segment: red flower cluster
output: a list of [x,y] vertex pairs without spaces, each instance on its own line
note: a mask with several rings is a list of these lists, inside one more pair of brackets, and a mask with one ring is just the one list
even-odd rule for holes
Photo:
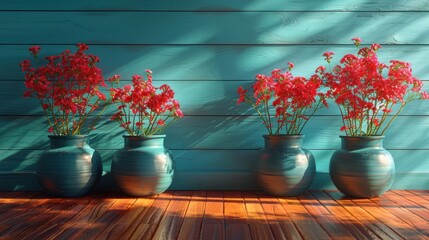
[[[319,67],[317,71],[326,81],[326,85],[330,88],[327,94],[330,98],[333,98],[340,108],[344,125],[342,126],[341,130],[346,132],[347,136],[360,136],[383,135],[392,122],[400,112],[409,102],[419,99],[428,99],[429,95],[422,90],[422,82],[413,76],[410,63],[394,60],[390,61],[390,66],[380,63],[376,52],[381,46],[378,44],[373,44],[369,47],[360,48],[357,55],[351,54],[347,54],[340,60],[340,64],[335,66],[330,73],[323,67]],[[393,117],[389,119],[387,116],[393,112],[393,106],[400,103],[400,107],[395,112]],[[329,63],[333,53],[329,52],[324,54],[326,60]],[[353,38],[354,44],[358,47],[361,43],[361,38]]]
[[[132,85],[126,85],[122,87],[111,88],[110,91],[113,103],[116,103],[118,111],[112,116],[112,120],[119,122],[122,127],[132,136],[147,136],[160,133],[166,129],[174,120],[183,117],[179,102],[174,99],[174,92],[169,86],[165,84],[157,88],[153,86],[152,77],[152,71],[146,70],[147,74],[147,78],[146,82],[139,74],[132,77]],[[120,80],[120,75],[115,75],[108,80],[113,84],[118,85]]]
[[[25,85],[28,89],[23,96],[28,97],[34,97],[38,99],[44,111],[50,126],[49,131],[56,135],[74,135],[81,134],[86,121],[88,120],[88,114],[100,108],[102,102],[106,100],[105,95],[100,91],[100,87],[105,87],[101,69],[95,66],[100,60],[97,56],[84,54],[88,47],[86,44],[77,44],[77,50],[74,54],[70,50],[66,50],[58,55],[46,57],[47,64],[38,68],[33,67],[30,60],[23,60],[20,65],[25,75]],[[39,46],[33,46],[29,50],[32,55],[37,59],[41,49]],[[94,127],[95,121],[89,127],[88,132]]]
[[[290,71],[294,65],[288,62],[289,67],[289,71],[283,72],[279,69],[275,69],[271,72],[271,76],[266,76],[259,73],[256,77],[256,81],[253,85],[253,96],[254,100],[247,96],[247,91],[240,86],[238,89],[239,98],[237,104],[244,102],[250,103],[257,112],[267,129],[270,135],[282,134],[282,129],[285,129],[284,133],[291,135],[294,134],[300,134],[306,123],[314,113],[324,105],[327,107],[324,95],[320,90],[323,84],[321,78],[316,74],[312,75],[309,79],[302,77],[294,77]],[[259,110],[261,105],[264,110]],[[275,113],[272,113],[272,109],[275,109]]]

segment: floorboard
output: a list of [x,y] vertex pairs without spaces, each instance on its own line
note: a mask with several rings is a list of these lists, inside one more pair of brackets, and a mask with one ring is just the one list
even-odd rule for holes
[[55,198],[40,192],[0,192],[0,239],[183,239],[322,239],[429,239],[429,191],[399,190],[388,191],[380,197],[369,199],[354,199],[346,197],[339,191],[310,190],[297,197],[274,197],[259,191],[169,191],[152,197],[134,197],[115,192],[92,193],[82,197],[72,198]]

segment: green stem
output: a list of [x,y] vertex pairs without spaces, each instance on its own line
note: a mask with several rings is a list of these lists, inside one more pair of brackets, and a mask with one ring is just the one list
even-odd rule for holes
[[403,109],[405,106],[406,105],[413,100],[412,96],[409,96],[401,105],[401,106],[394,116],[392,117],[386,126],[381,133],[381,135],[384,135],[386,130],[387,130],[390,125],[396,118]]
[[251,101],[247,96],[246,98],[246,102],[247,102],[252,105],[252,106],[257,112],[259,116],[263,122],[263,123],[267,129],[270,135],[272,135],[272,133],[271,128],[268,128],[268,124],[266,120],[263,116],[258,107],[259,106],[255,106],[257,105]]
[[265,110],[268,120],[268,124],[270,124],[266,127],[269,128],[270,135],[272,133],[272,129],[271,114],[270,116],[268,101],[264,101]]

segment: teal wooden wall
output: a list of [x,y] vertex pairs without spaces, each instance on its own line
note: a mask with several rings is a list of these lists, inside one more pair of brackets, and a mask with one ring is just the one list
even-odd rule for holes
[[[324,0],[289,1],[285,0],[149,1],[141,0],[113,1],[78,0],[65,2],[42,0],[3,0],[0,4],[0,190],[40,190],[34,174],[34,168],[37,157],[48,145],[46,126],[40,107],[34,99],[23,99],[23,76],[18,65],[21,60],[29,57],[28,48],[32,45],[42,45],[43,54],[56,54],[65,49],[74,49],[74,44],[80,42],[89,44],[91,53],[101,57],[100,66],[107,78],[116,73],[129,81],[132,74],[143,74],[146,68],[152,69],[157,84],[168,83],[175,89],[186,116],[169,129],[166,144],[176,157],[176,175],[172,189],[257,189],[253,171],[256,165],[258,151],[263,145],[264,128],[254,113],[244,106],[235,106],[236,90],[241,84],[249,87],[257,73],[268,73],[274,68],[284,67],[289,60],[295,63],[294,74],[309,76],[317,66],[324,63],[321,55],[328,50],[334,50],[340,57],[343,53],[356,51],[350,39],[359,35],[367,43],[377,42],[383,45],[380,54],[382,60],[399,59],[412,62],[415,75],[426,82],[425,88],[429,90],[428,58],[429,54],[429,2],[417,0],[404,1],[398,0]],[[393,188],[429,189],[429,103],[416,102],[402,113],[386,136],[385,147],[393,153],[397,167],[397,175]],[[317,177],[312,187],[326,189],[334,188],[328,176],[329,157],[340,144],[338,136],[341,123],[336,106],[318,112],[305,129],[305,146],[315,154],[317,165]],[[99,189],[115,189],[109,173],[112,154],[122,146],[122,131],[113,123],[108,122],[108,110],[100,127],[91,134],[91,145],[103,155],[105,175]]]

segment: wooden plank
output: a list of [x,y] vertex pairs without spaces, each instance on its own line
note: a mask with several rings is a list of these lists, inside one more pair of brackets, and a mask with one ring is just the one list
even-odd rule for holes
[[57,212],[52,214],[50,218],[46,219],[47,220],[39,223],[40,224],[31,223],[32,225],[31,231],[28,231],[28,235],[19,239],[48,239],[52,235],[59,232],[56,230],[61,229],[61,225],[67,224],[68,221],[81,213],[82,210],[84,212],[91,200],[89,197],[82,197],[80,198],[76,198],[66,199],[63,204],[57,205]]
[[149,1],[129,0],[125,2],[120,2],[112,0],[106,0],[101,2],[89,1],[55,2],[47,0],[40,0],[35,3],[31,0],[22,0],[18,2],[12,1],[6,1],[0,2],[0,10],[15,10],[51,10],[72,11],[87,10],[112,11],[291,11],[289,10],[298,11],[429,11],[429,5],[424,1],[415,0],[402,2],[394,2],[387,0],[381,0],[377,1],[367,0],[361,1],[357,4],[354,0],[350,0],[322,2],[315,0],[285,2],[280,0],[262,1],[236,0],[237,1],[219,0],[215,2],[211,1],[185,2],[179,3],[173,0],[157,1]]
[[13,215],[5,218],[0,224],[5,224],[9,225],[9,228],[5,229],[5,231],[0,232],[0,236],[5,239],[21,239],[27,237],[31,234],[33,229],[39,225],[45,223],[52,215],[51,209],[57,205],[62,205],[64,202],[64,200],[59,198],[50,198],[44,197],[40,199],[34,199],[30,203],[28,207],[32,209],[32,211],[28,211],[28,208],[22,209],[16,212],[12,211]]
[[429,198],[429,193],[426,191],[405,190],[404,190],[396,190],[395,192],[399,193],[400,195],[405,197],[409,200],[420,205],[421,206],[426,207],[424,208],[429,209],[429,204],[427,201]]
[[[150,198],[138,198],[131,208],[123,215],[116,225],[112,229],[116,236],[119,236],[124,239],[129,239],[136,229],[141,227],[140,223],[142,219],[148,211],[151,206],[155,200],[155,196]],[[143,228],[148,225],[143,224]],[[103,236],[99,236],[99,238],[101,237]]]
[[[185,116],[166,131],[167,137],[164,145],[170,149],[211,149],[216,150],[223,149],[261,149],[263,145],[262,135],[267,133],[259,118],[255,116],[237,116],[233,117],[215,116]],[[31,117],[1,116],[0,121],[0,130],[2,134],[0,138],[0,149],[44,149],[48,142],[45,121],[42,117]],[[429,141],[429,137],[423,129],[428,128],[429,122],[427,116],[398,116],[393,125],[386,134],[383,145],[387,149],[427,149],[425,142]],[[340,144],[339,135],[342,133],[338,130],[342,124],[339,116],[315,116],[307,124],[304,133],[306,137],[304,141],[304,147],[310,149],[338,149]],[[91,133],[90,144],[94,149],[119,149],[123,147],[123,130],[119,129],[118,124],[105,119],[101,119],[102,125]],[[418,156],[418,159],[424,159],[426,156]],[[21,137],[25,134],[25,138]]]
[[[397,201],[398,197],[392,196],[388,194],[379,199],[373,199],[372,201],[374,202],[402,220],[420,232],[427,237],[429,237],[429,224],[428,220],[422,217],[415,213],[418,209],[409,210],[412,208],[403,208],[404,204],[400,201]],[[424,215],[424,211],[419,213]],[[395,199],[395,201],[392,201],[391,198]],[[427,217],[427,215],[424,216]]]
[[301,203],[306,209],[320,225],[325,231],[325,232],[329,234],[332,239],[356,239],[347,228],[347,227],[342,224],[334,215],[330,213],[330,211],[308,192],[304,192],[301,196],[297,196],[297,197]]
[[317,198],[320,203],[334,216],[338,219],[340,223],[342,223],[353,236],[358,239],[382,239],[376,235],[366,226],[361,222],[357,221],[349,212],[340,205],[336,204],[334,200],[328,196],[325,192],[321,191],[314,191],[312,193],[315,198]]
[[184,219],[177,239],[189,240],[187,239],[199,239],[201,231],[202,224],[204,216],[204,212],[206,203],[206,198],[207,194],[206,191],[193,191],[191,199],[187,210],[185,214]]
[[207,194],[205,209],[201,230],[201,239],[225,239],[224,218],[224,205],[223,192],[217,191],[208,191]]
[[263,209],[265,216],[267,220],[270,225],[272,233],[273,233],[274,239],[302,239],[302,237],[288,214],[284,209],[277,198],[269,195],[263,192],[258,193],[259,200]]
[[402,193],[407,193],[405,192],[407,191],[403,190],[397,192],[389,191],[384,194],[383,197],[391,201],[404,208],[411,209],[412,209],[413,214],[418,216],[424,219],[429,222],[429,209],[427,209],[428,204],[426,207],[420,205],[419,201],[415,201],[420,198],[415,197],[412,195],[402,195]]
[[407,239],[425,239],[427,238],[423,235],[413,227],[406,223],[401,219],[389,212],[387,208],[384,208],[378,205],[370,199],[352,199],[353,203],[363,208],[374,217],[388,226],[394,231],[398,233],[402,238]]
[[108,197],[104,194],[99,196],[106,198],[95,199],[97,198],[92,199],[83,210],[79,212],[79,214],[70,219],[70,221],[58,225],[53,231],[54,232],[49,232],[49,236],[47,239],[69,238],[73,238],[80,235],[86,228],[90,224],[97,220],[101,216],[118,200],[115,195],[111,195]]
[[167,208],[165,213],[152,237],[154,239],[177,239],[179,235],[182,225],[184,217],[186,214],[188,207],[190,201],[192,196],[192,192],[188,191],[180,191],[182,192],[177,191],[174,195],[171,202]]
[[289,216],[292,220],[296,227],[299,231],[301,236],[305,239],[330,239],[330,236],[328,234],[318,223],[300,202],[296,197],[290,197],[288,198],[279,198],[280,202]]
[[407,190],[409,191],[416,195],[420,196],[425,199],[428,200],[429,200],[429,192],[426,188],[426,191],[421,191],[415,192],[411,190]]
[[225,239],[250,239],[251,237],[249,226],[248,216],[244,202],[244,200],[241,192],[237,191],[225,191],[224,194],[224,207],[225,229]]
[[357,219],[355,220],[362,223],[369,229],[382,239],[402,239],[402,237],[380,221],[375,218],[369,213],[362,208],[353,203],[350,199],[346,198],[343,194],[338,191],[325,191],[336,203],[340,205],[353,215]]
[[[187,115],[223,115],[228,114],[232,115],[245,114],[250,107],[244,104],[236,105],[237,93],[237,88],[242,85],[251,85],[242,81],[201,81],[197,82],[193,81],[164,81],[154,83],[155,86],[159,86],[162,84],[168,84],[175,92],[175,98],[180,101],[181,109]],[[21,98],[26,89],[22,79],[18,81],[2,81],[0,87],[0,93],[5,102],[0,107],[0,115],[44,115],[43,109],[36,98]],[[104,110],[103,115],[112,115],[117,111],[116,107],[113,103]],[[125,81],[123,85],[132,83],[129,81]],[[109,96],[107,88],[105,94]]]
[[251,239],[251,235],[248,224],[243,223],[227,223],[225,227],[225,238],[226,240],[243,239]]
[[[93,196],[88,195],[82,197],[65,199],[65,201],[69,201],[71,203],[65,205],[71,206],[66,210],[62,209],[61,212],[54,215],[46,221],[39,224],[33,224],[32,223],[33,227],[38,226],[38,228],[36,229],[23,239],[48,239],[53,236],[59,235],[64,229],[63,227],[66,225],[72,225],[68,222],[72,219],[78,219],[80,215],[87,213],[88,206],[93,204]],[[63,208],[63,205],[57,205],[57,208]]]
[[[145,75],[145,69],[152,69],[154,80],[159,81],[198,81],[189,83],[188,87],[193,88],[198,85],[206,83],[200,81],[211,81],[215,80],[224,81],[236,80],[240,81],[247,80],[252,82],[257,74],[270,74],[274,68],[281,68],[286,71],[286,63],[291,60],[295,64],[293,75],[308,77],[312,75],[317,67],[321,65],[328,66],[322,56],[325,51],[332,51],[336,53],[331,64],[337,64],[343,54],[356,53],[356,49],[347,36],[347,42],[342,45],[307,44],[299,43],[295,45],[282,44],[278,45],[255,45],[251,44],[227,45],[220,44],[206,45],[128,45],[124,44],[114,45],[98,45],[89,41],[85,41],[81,35],[79,42],[85,42],[89,44],[89,53],[99,56],[100,60],[98,66],[103,70],[103,74],[107,79],[115,74],[121,75],[124,80],[130,80],[132,75],[136,74]],[[53,45],[45,45],[40,42],[20,43],[14,39],[13,44],[5,45],[0,45],[0,69],[1,73],[0,80],[23,81],[24,75],[21,71],[19,64],[22,60],[31,58],[28,49],[31,45],[37,44],[42,47],[40,58],[58,54],[66,49],[75,50],[74,41],[67,45],[62,45],[57,42]],[[429,74],[426,70],[425,60],[429,52],[429,46],[425,44],[421,45],[384,45],[378,52],[379,61],[389,64],[389,60],[396,59],[412,63],[413,73],[418,79],[429,80]],[[232,101],[238,96],[229,92],[230,90],[218,88],[215,92],[225,93],[225,97]],[[374,41],[364,38],[366,44],[380,42],[380,38]],[[299,48],[299,55],[295,54]],[[67,29],[63,25],[61,29]],[[57,33],[53,32],[49,36]],[[96,35],[100,31],[95,31]]]
[[[155,82],[154,85],[159,86],[162,84],[168,84],[175,92],[175,98],[180,101],[182,111],[187,115],[255,115],[258,113],[247,104],[236,105],[236,101],[238,97],[237,90],[238,86],[243,86],[250,90],[253,82],[243,81],[234,81],[169,81]],[[43,109],[36,98],[25,98],[16,96],[22,96],[26,89],[22,80],[18,81],[2,81],[0,87],[0,93],[5,104],[0,105],[0,115],[6,116],[9,115],[44,115]],[[429,111],[426,107],[427,101],[412,101],[401,113],[401,115],[429,115]],[[339,112],[333,100],[328,100],[329,108],[323,108],[317,111],[317,115],[339,115]],[[103,115],[112,116],[116,111],[116,106],[112,104],[104,110]],[[429,81],[424,81],[424,89],[429,92]],[[123,85],[131,83],[127,80]],[[109,96],[107,89],[104,93]]]
[[2,220],[0,224],[0,234],[14,233],[10,230],[14,230],[22,222],[18,222],[18,224],[10,224],[5,220],[12,220],[18,216],[26,213],[29,207],[35,207],[34,200],[40,197],[41,193],[21,192],[0,192],[0,219]]
[[155,200],[151,206],[144,214],[140,214],[137,221],[141,224],[135,225],[135,229],[130,228],[126,231],[132,231],[131,239],[150,239],[153,235],[155,231],[157,226],[160,222],[164,215],[166,210],[170,203],[173,196],[174,192],[165,192],[158,195]]
[[133,206],[137,199],[135,198],[124,198],[117,201],[99,218],[95,221],[91,223],[85,231],[83,231],[79,237],[85,239],[105,239],[110,236],[112,239],[121,237],[122,236],[115,231],[116,224],[110,224],[113,222],[120,221],[128,210]]
[[[217,192],[212,191],[184,192],[177,191],[164,193],[158,196],[137,199],[112,192],[92,194],[77,198],[52,198],[43,194],[27,192],[0,192],[0,207],[2,211],[18,213],[5,219],[2,216],[0,226],[1,238],[10,239],[60,239],[97,237],[101,239],[136,238],[136,232],[143,233],[136,239],[164,239],[168,237],[175,239],[244,239],[266,239],[313,239],[308,237],[314,235],[319,239],[346,239],[357,232],[350,231],[352,225],[356,228],[361,222],[375,234],[363,239],[426,239],[427,237],[422,231],[427,224],[427,219],[413,211],[417,209],[427,209],[413,201],[418,194],[426,195],[428,191],[390,191],[378,198],[370,199],[348,199],[337,191],[313,191],[307,192],[297,198],[278,198],[269,196],[264,193],[251,191]],[[177,234],[157,236],[152,233],[161,231],[162,225],[169,225]],[[322,221],[332,220],[330,227]],[[202,225],[202,227],[191,230],[191,226]],[[200,219],[190,225],[192,218]],[[192,236],[183,233],[193,231]],[[418,199],[424,204],[427,200]],[[167,220],[177,217],[176,221]],[[352,236],[360,239],[357,234]],[[284,225],[288,221],[291,225]],[[329,237],[325,234],[329,230]]]
[[[0,224],[8,223],[8,224],[19,227],[19,224],[23,224],[23,218],[28,220],[34,218],[34,216],[48,210],[52,206],[49,204],[57,204],[63,201],[60,198],[51,200],[48,196],[42,195],[39,199],[36,195],[34,199],[28,199],[28,202],[25,198],[24,202],[27,202],[25,207],[21,207],[18,205],[14,210],[5,212],[0,220]],[[29,207],[35,210],[33,211],[27,211]]]
[[201,239],[218,240],[225,239],[224,232],[224,226],[220,224],[216,223],[209,223],[207,224],[203,224],[202,229],[201,235]]
[[250,231],[252,239],[274,239],[273,233],[272,233],[269,222],[267,220],[260,202],[256,192],[247,192],[242,194],[243,195],[247,212]]
[[244,205],[244,200],[241,192],[237,191],[225,191],[224,194],[224,210],[225,224],[236,223],[242,223],[247,224],[248,222],[248,218],[245,203]]
[[32,220],[30,222],[30,226],[23,231],[22,229],[19,234],[15,238],[24,240],[25,239],[31,240],[32,239],[44,239],[43,234],[48,232],[51,228],[45,226],[57,226],[66,222],[71,218],[75,216],[86,207],[86,205],[91,200],[84,198],[85,199],[72,198],[70,199],[64,199],[60,204],[56,204],[47,211],[35,217],[36,221]]
[[[187,150],[172,150],[175,162],[175,171],[179,174],[175,177],[187,177],[184,175],[193,172],[212,172],[210,171],[223,172],[233,171],[242,172],[254,172],[259,160],[260,150],[254,149],[232,149],[219,151],[215,149],[199,150],[185,149]],[[36,168],[37,159],[44,150],[16,150],[0,150],[1,159],[0,160],[0,167],[4,173],[28,173],[27,175],[33,174]],[[400,150],[389,150],[395,160],[395,167],[399,170],[398,174],[410,173],[414,173],[418,172],[423,173],[429,171],[429,158],[424,158],[424,156],[429,156],[429,150],[402,149]],[[335,150],[329,150],[309,149],[313,154],[317,162],[317,172],[329,173],[329,164],[330,158]],[[110,172],[111,163],[114,155],[117,150],[113,149],[111,150],[98,150],[103,161],[103,171]],[[173,186],[182,186],[180,184],[173,183]],[[24,176],[23,177],[30,178],[30,176]]]
[[28,203],[29,203],[32,198],[36,198],[42,193],[38,192],[28,192],[24,191],[10,192],[0,191],[0,219],[4,219],[4,214],[9,214],[7,210],[18,210],[22,208],[26,208]]
[[[253,171],[232,171],[212,169],[212,171],[192,171],[194,172],[178,171],[175,172],[175,180],[169,189],[172,190],[260,190],[255,179],[255,175]],[[42,191],[41,187],[38,183],[34,173],[28,174],[14,173],[10,173],[6,175],[16,175],[12,178],[4,178],[0,174],[0,190],[7,191],[12,191],[16,184],[20,185],[19,191]],[[391,189],[427,189],[425,182],[427,179],[427,172],[405,172],[401,173],[397,173],[395,181]],[[325,189],[334,190],[336,189],[331,180],[327,172],[317,172],[315,180],[310,189]],[[97,191],[114,191],[119,190],[114,183],[110,173],[106,173],[102,178],[100,183],[96,187]],[[234,159],[221,159],[218,161],[234,161]],[[199,178],[199,182],[194,180]]]
[[[103,12],[81,11],[14,11],[10,12],[4,11],[0,16],[0,28],[8,30],[0,32],[0,44],[22,43],[27,44],[73,44],[77,42],[121,44],[268,44],[349,44],[351,38],[359,34],[369,42],[380,41],[384,43],[417,44],[428,44],[428,40],[418,37],[424,32],[422,27],[429,19],[427,12],[300,12],[200,12],[141,12],[129,11],[125,12],[109,11]],[[366,27],[366,31],[350,30],[356,28],[356,22]],[[168,29],[168,31],[156,31],[159,29]],[[147,34],[147,32],[156,32],[156,34]],[[335,28],[327,28],[327,26],[335,26]]]

